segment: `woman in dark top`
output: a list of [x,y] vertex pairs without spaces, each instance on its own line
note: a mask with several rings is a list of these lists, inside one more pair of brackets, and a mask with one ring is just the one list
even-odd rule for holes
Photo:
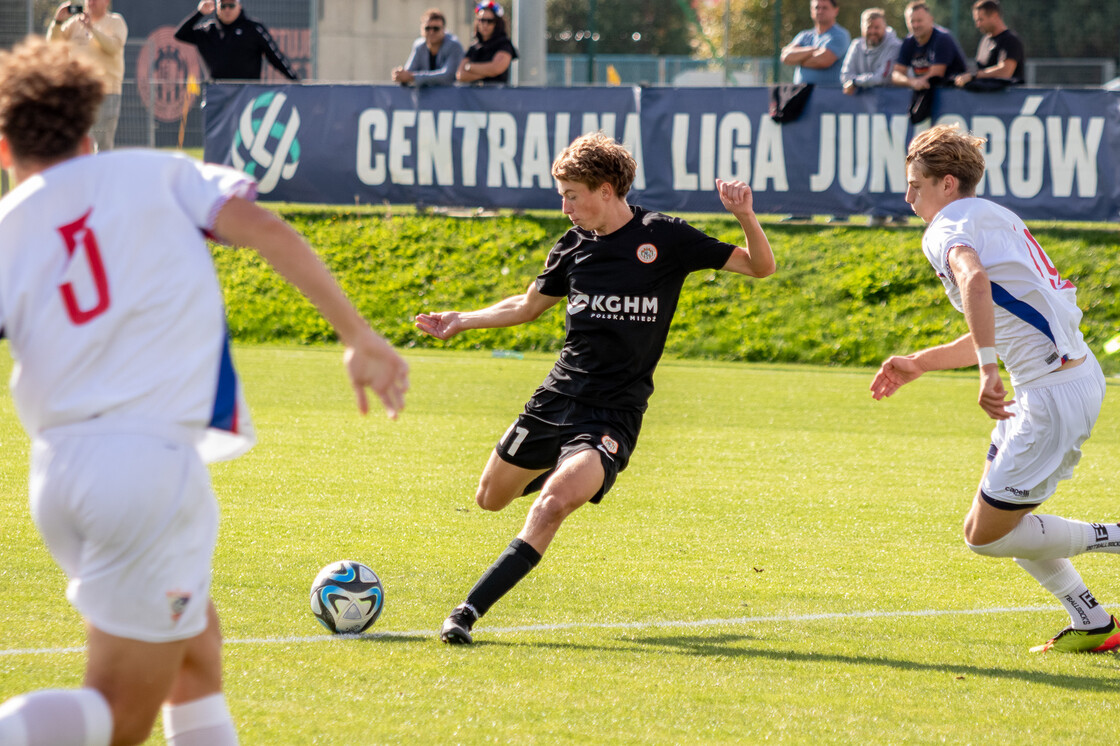
[[456,77],[459,82],[471,84],[507,84],[509,80],[509,71],[512,61],[517,58],[518,54],[507,33],[502,7],[493,0],[482,0],[475,8],[476,19],[474,28],[476,41],[467,51],[459,66]]

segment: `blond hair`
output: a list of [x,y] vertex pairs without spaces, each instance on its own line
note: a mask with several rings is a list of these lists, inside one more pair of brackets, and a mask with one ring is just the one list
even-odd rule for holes
[[983,147],[985,140],[962,132],[958,124],[936,126],[916,136],[910,143],[906,159],[907,166],[914,163],[924,177],[940,179],[951,174],[957,180],[961,196],[972,196],[985,170]]

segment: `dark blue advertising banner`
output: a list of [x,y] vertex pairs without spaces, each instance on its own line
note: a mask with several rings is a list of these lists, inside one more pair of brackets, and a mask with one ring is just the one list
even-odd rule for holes
[[655,210],[720,211],[714,179],[744,180],[754,189],[756,208],[763,213],[907,215],[905,157],[908,140],[931,123],[958,122],[984,140],[988,171],[977,192],[1033,219],[1106,220],[1120,219],[1120,115],[1117,94],[1091,90],[1016,89],[986,94],[938,89],[931,118],[915,128],[908,115],[910,92],[891,88],[849,96],[832,89],[815,89],[797,120],[780,124],[770,118],[768,88],[618,88],[416,89],[388,86],[214,84],[206,91],[206,160],[234,165],[256,177],[265,200],[321,203],[404,203],[444,206],[555,208],[559,204],[549,169],[554,158],[578,134],[601,129],[627,145],[639,164],[631,201]]

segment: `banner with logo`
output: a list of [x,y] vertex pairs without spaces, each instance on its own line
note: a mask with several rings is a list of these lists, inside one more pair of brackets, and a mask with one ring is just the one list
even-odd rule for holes
[[[195,47],[175,40],[174,31],[197,10],[199,0],[113,0],[111,9],[124,17],[130,30],[125,49],[126,78],[123,87],[121,122],[116,137],[116,146],[200,147],[203,143],[201,118],[197,103],[208,72]],[[311,0],[270,0],[266,3],[248,3],[245,13],[264,24],[302,80],[311,76],[311,22],[313,10]],[[262,72],[265,83],[287,80],[266,62]]]
[[[550,173],[551,161],[575,136],[600,129],[623,142],[639,162],[632,201],[657,210],[719,211],[715,178],[750,182],[759,212],[910,215],[906,202],[905,151],[917,129],[908,117],[909,91],[894,88],[849,96],[832,89],[816,89],[798,120],[780,125],[768,116],[769,92],[767,88],[673,89],[604,88],[556,89],[409,88],[381,86],[215,84],[206,93],[206,159],[238,166],[259,180],[262,198],[279,201],[341,203],[402,203],[449,206],[556,208],[558,203]],[[988,171],[977,191],[1031,219],[1108,220],[1120,218],[1120,116],[1117,93],[1089,90],[1017,89],[984,95],[950,89],[937,91],[932,122],[959,122],[984,140]]]

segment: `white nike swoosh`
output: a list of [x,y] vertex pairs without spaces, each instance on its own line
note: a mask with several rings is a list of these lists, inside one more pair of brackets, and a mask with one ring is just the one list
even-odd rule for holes
[[577,257],[574,259],[574,263],[578,264],[587,259],[591,256],[590,254],[586,254]]

